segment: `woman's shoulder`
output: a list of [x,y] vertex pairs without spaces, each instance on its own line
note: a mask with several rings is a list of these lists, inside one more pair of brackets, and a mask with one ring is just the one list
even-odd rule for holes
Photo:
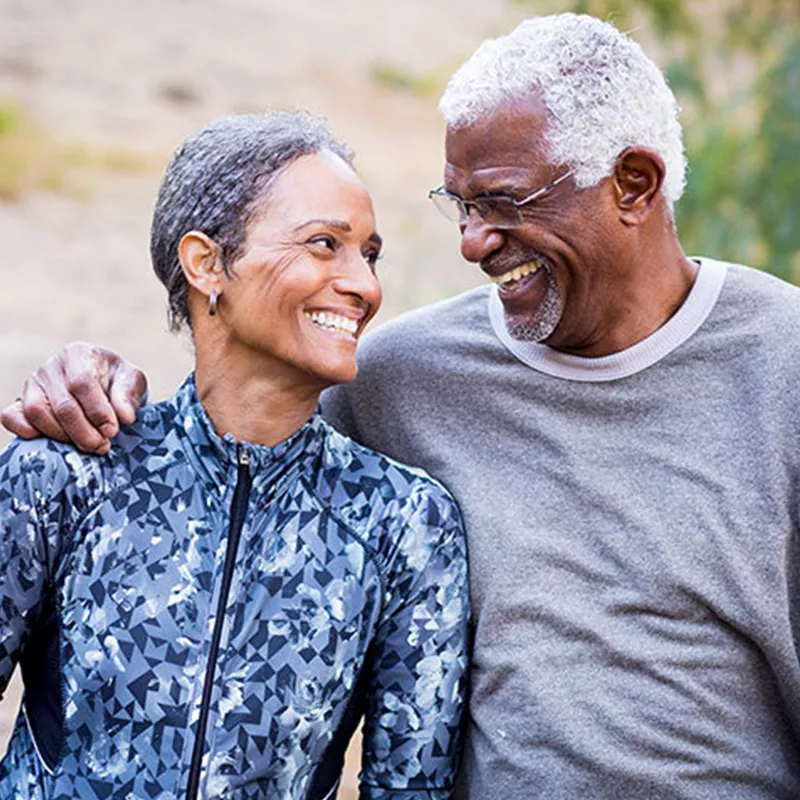
[[121,426],[118,434],[112,441],[112,451],[122,452],[132,450],[137,447],[148,443],[155,444],[163,440],[174,426],[176,414],[176,398],[172,397],[166,400],[142,406],[139,410],[133,423]]
[[400,462],[384,454],[357,443],[326,424],[327,429],[322,474],[317,487],[324,487],[325,495],[321,498],[338,517],[377,550],[392,549],[412,531],[412,538],[421,550],[437,547],[448,541],[456,550],[464,549],[463,523],[456,501],[445,487],[422,469]]
[[69,496],[69,502],[90,502],[129,476],[135,462],[143,460],[156,444],[164,442],[169,412],[168,402],[142,407],[135,422],[121,427],[119,433],[112,439],[110,451],[105,456],[81,452],[74,445],[45,438],[27,440],[13,439],[0,455],[0,484],[5,493],[32,492],[52,500],[61,495]]
[[78,516],[106,492],[112,470],[110,457],[82,453],[72,445],[43,438],[29,440],[14,439],[0,455],[0,506],[20,508],[28,504],[63,515],[66,510],[69,516]]
[[327,439],[324,455],[325,468],[339,473],[339,480],[349,483],[356,483],[378,490],[376,499],[386,501],[407,497],[413,494],[420,494],[447,505],[455,503],[448,490],[439,482],[422,469],[402,462],[355,441],[325,422]]

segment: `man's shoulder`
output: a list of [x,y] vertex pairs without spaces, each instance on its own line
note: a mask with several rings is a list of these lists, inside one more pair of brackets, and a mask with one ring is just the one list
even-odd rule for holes
[[[323,394],[322,405],[325,417],[339,429],[369,444],[375,444],[374,433],[384,427],[395,414],[413,414],[430,405],[438,392],[453,391],[450,382],[466,373],[469,364],[477,371],[487,362],[497,358],[497,351],[503,347],[492,331],[488,309],[490,285],[484,285],[443,301],[400,315],[365,337],[358,350],[358,376],[349,384],[332,387]],[[381,436],[379,449],[387,449],[386,440]]]
[[366,335],[359,349],[359,358],[369,359],[376,354],[413,352],[420,346],[427,348],[440,346],[442,342],[467,336],[482,328],[489,330],[488,309],[488,296],[491,289],[490,285],[482,285],[450,298],[403,313]]
[[800,338],[796,337],[796,331],[800,322],[800,288],[780,278],[766,272],[736,263],[725,263],[726,277],[714,315],[720,321],[726,321],[738,331],[759,330],[764,337],[784,337],[788,334],[800,344]]
[[761,270],[737,263],[727,262],[717,262],[723,264],[727,271],[727,277],[724,289],[732,300],[739,302],[749,300],[754,307],[762,307],[766,303],[776,308],[784,308],[788,314],[800,314],[800,288],[779,277]]

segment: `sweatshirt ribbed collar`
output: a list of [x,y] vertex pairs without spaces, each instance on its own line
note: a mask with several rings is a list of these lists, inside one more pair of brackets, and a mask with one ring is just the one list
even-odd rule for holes
[[494,333],[502,343],[519,361],[536,370],[554,377],[581,382],[602,382],[616,380],[633,375],[657,363],[692,336],[706,320],[718,299],[727,271],[726,264],[707,258],[694,259],[699,265],[694,283],[685,301],[675,314],[661,327],[643,340],[624,350],[603,357],[589,358],[563,353],[541,344],[513,339],[506,329],[502,303],[495,288],[488,294],[489,316]]

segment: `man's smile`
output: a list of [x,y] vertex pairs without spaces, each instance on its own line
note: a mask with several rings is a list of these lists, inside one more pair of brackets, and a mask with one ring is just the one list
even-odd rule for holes
[[501,274],[496,276],[490,276],[492,280],[496,283],[503,289],[511,288],[513,284],[517,283],[523,278],[538,271],[543,264],[541,260],[537,259],[523,264]]

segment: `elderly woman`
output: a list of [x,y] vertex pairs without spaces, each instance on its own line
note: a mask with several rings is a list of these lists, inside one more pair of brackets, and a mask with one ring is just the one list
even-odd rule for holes
[[19,661],[27,691],[0,775],[0,798],[333,798],[347,742],[364,714],[362,798],[446,798],[453,783],[464,689],[468,608],[464,534],[451,496],[424,474],[355,444],[330,428],[315,411],[322,388],[354,378],[356,342],[381,302],[375,267],[381,247],[370,196],[352,169],[350,153],[316,120],[304,114],[227,117],[204,128],[177,149],[163,180],[153,218],[151,248],[154,270],[167,289],[172,325],[192,328],[197,369],[170,400],[145,408],[134,425],[124,426],[107,455],[90,457],[51,441],[13,442],[0,459],[0,547],[5,568],[0,576],[0,689]]

